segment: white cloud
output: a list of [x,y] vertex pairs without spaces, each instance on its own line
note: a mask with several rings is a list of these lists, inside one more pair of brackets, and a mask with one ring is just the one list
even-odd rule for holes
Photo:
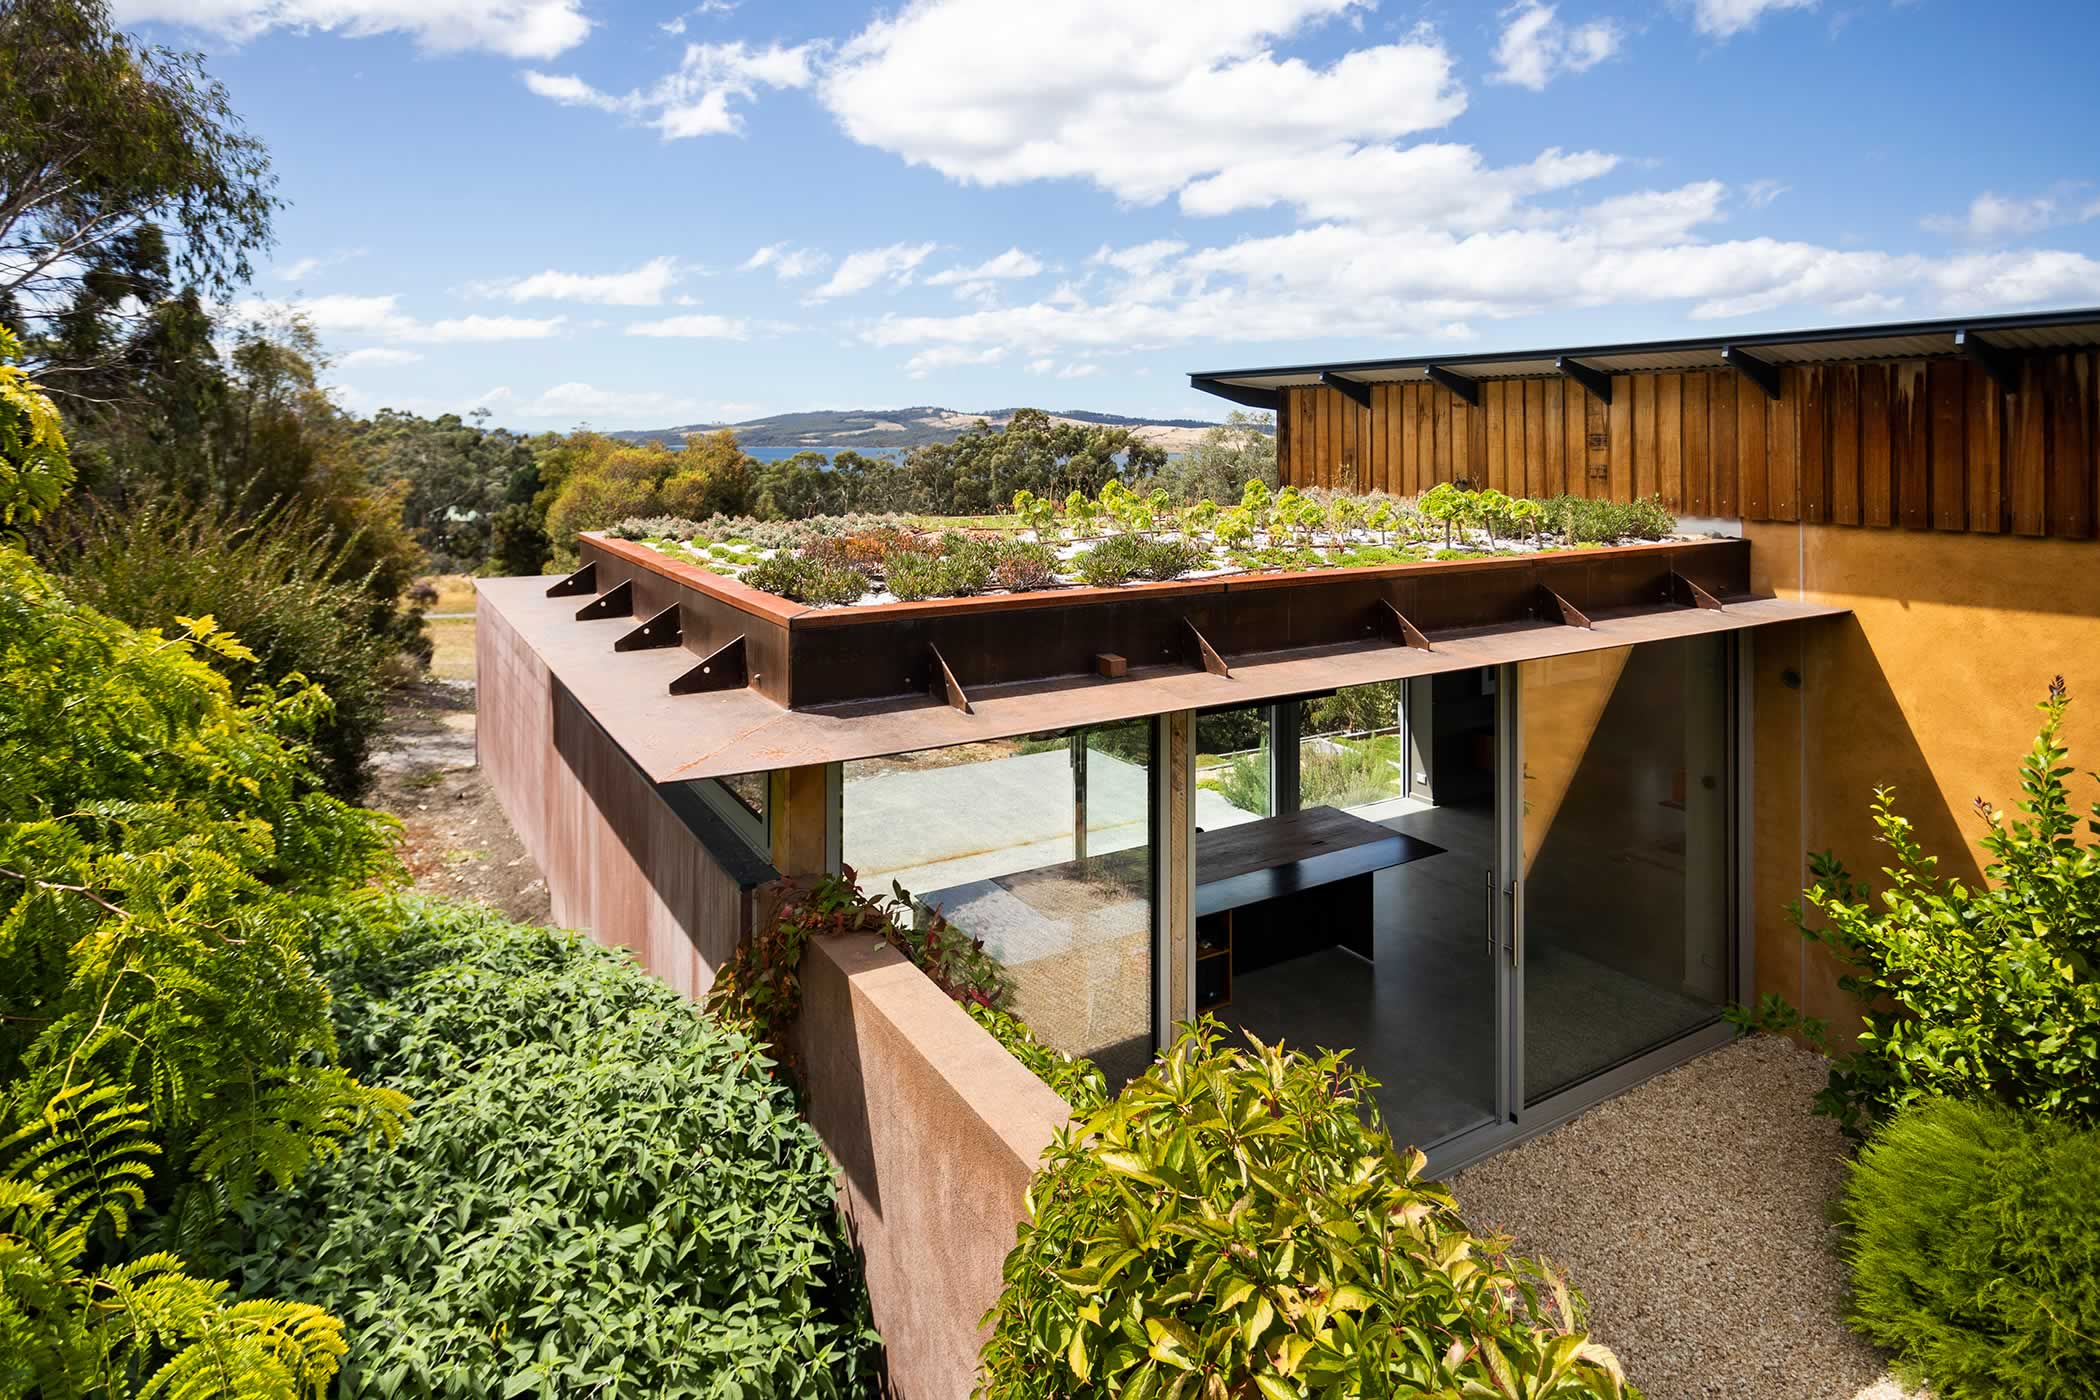
[[243,42],[275,29],[340,33],[353,39],[397,32],[411,37],[428,52],[485,51],[516,59],[549,59],[584,41],[592,26],[578,0],[115,0],[113,15],[125,26],[147,21],[168,22]]
[[918,266],[937,249],[938,244],[926,242],[917,244],[901,243],[851,253],[842,260],[828,281],[813,290],[805,300],[813,303],[858,293],[885,281],[895,285],[907,285]]
[[523,78],[532,92],[565,105],[587,106],[623,115],[656,129],[665,141],[742,131],[742,117],[733,104],[752,100],[761,88],[802,88],[814,81],[813,47],[772,44],[762,49],[737,41],[687,44],[679,68],[650,87],[617,94],[605,92],[574,75],[527,71]]
[[1028,372],[1032,374],[1047,374],[1055,370],[1057,363],[1054,358],[1046,357],[1039,357],[1030,361],[1027,366]]
[[1693,0],[1692,7],[1694,24],[1699,32],[1717,38],[1725,39],[1752,28],[1769,12],[1814,8],[1818,0]]
[[1076,379],[1092,377],[1100,373],[1102,368],[1098,362],[1086,361],[1069,364],[1057,372],[1060,379]]
[[625,328],[626,335],[648,337],[744,340],[749,334],[749,323],[742,319],[702,313],[694,313],[657,320],[632,323]]
[[352,351],[340,357],[336,362],[340,367],[351,368],[370,365],[399,365],[420,362],[425,358],[422,353],[411,350],[387,347],[367,347]]
[[2080,193],[2080,186],[2065,184],[2048,194],[2026,197],[2010,197],[1987,191],[1976,196],[1962,216],[1935,215],[1920,221],[1927,230],[1981,241],[1996,241],[2033,235],[2053,227],[2090,221],[2100,216],[2100,202]]
[[1119,278],[1106,273],[1082,295],[941,315],[887,315],[860,328],[862,341],[885,349],[1006,348],[1029,356],[1031,372],[1054,373],[1047,363],[1060,350],[1084,352],[1186,344],[1354,338],[1429,342],[1474,337],[1484,322],[1601,306],[1675,306],[1694,319],[1718,319],[1795,308],[1888,310],[1910,297],[1954,310],[2100,301],[2100,260],[2065,251],[1980,254],[1950,260],[1765,238],[1702,242],[1699,234],[1726,204],[1720,186],[1701,181],[1683,188],[1613,197],[1551,224],[1464,233],[1446,229],[1389,229],[1334,223],[1177,253]]
[[284,281],[300,281],[320,271],[363,257],[367,251],[362,247],[340,250],[328,254],[306,256],[274,269],[275,275]]
[[633,419],[654,416],[668,416],[693,413],[699,409],[699,403],[689,396],[651,390],[624,390],[603,388],[579,380],[551,386],[522,407],[521,412],[526,417],[575,419],[590,418]]
[[829,255],[814,249],[795,248],[787,242],[760,247],[741,265],[740,270],[751,271],[770,268],[778,279],[783,281],[796,280],[819,273],[830,264]]
[[1753,208],[1764,208],[1789,191],[1790,186],[1776,179],[1764,178],[1751,181],[1742,187],[1742,194],[1747,204]]
[[398,342],[431,343],[475,343],[547,338],[557,333],[566,319],[470,316],[425,323],[399,310],[397,295],[337,295],[278,301],[251,297],[234,304],[231,309],[236,320],[265,320],[289,314],[302,315],[324,339],[334,335],[367,335]]
[[948,285],[977,283],[989,281],[1032,278],[1043,272],[1045,265],[1036,257],[1015,246],[973,267],[950,267],[925,278],[928,285]]
[[1005,348],[997,346],[979,349],[956,346],[940,346],[915,353],[906,363],[906,371],[911,378],[923,379],[932,371],[959,367],[995,364],[1003,360],[1007,352]]
[[1542,91],[1554,77],[1564,73],[1581,73],[1617,54],[1624,37],[1617,23],[1608,19],[1590,21],[1570,28],[1557,18],[1557,6],[1540,0],[1520,0],[1502,12],[1504,27],[1494,53],[1498,68],[1490,80]]
[[822,99],[852,138],[966,182],[995,185],[1038,179],[1080,178],[1133,202],[1155,202],[1194,180],[1241,164],[1349,142],[1385,141],[1452,121],[1466,102],[1447,50],[1425,29],[1393,43],[1357,48],[1323,68],[1274,52],[1275,45],[1325,20],[1364,13],[1363,0],[1242,0],[1216,5],[1133,5],[1124,0],[1067,0],[1057,4],[1018,6],[1006,0],[923,0],[870,25],[844,46],[818,86]]
[[1181,209],[1190,214],[1221,215],[1252,207],[1290,202],[1309,219],[1338,219],[1414,227],[1486,228],[1510,222],[1523,199],[1600,177],[1617,167],[1618,157],[1600,152],[1550,149],[1525,165],[1489,170],[1471,146],[1439,143],[1411,146],[1346,147],[1247,162],[1182,190]]
[[655,258],[630,271],[601,274],[568,273],[552,269],[513,281],[476,284],[472,290],[479,294],[506,298],[514,302],[553,300],[624,306],[651,306],[661,304],[669,288],[681,277],[681,270],[677,259],[668,256]]
[[1089,263],[1114,267],[1128,273],[1142,275],[1186,250],[1188,246],[1184,241],[1169,239],[1156,239],[1115,250],[1103,244],[1089,259]]

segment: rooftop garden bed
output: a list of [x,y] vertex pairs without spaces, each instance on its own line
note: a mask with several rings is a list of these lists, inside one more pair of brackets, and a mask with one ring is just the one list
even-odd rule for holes
[[1442,484],[1415,499],[1269,489],[1250,481],[1238,503],[1224,506],[1207,499],[1176,508],[1162,491],[1143,496],[1112,480],[1096,498],[1074,492],[1061,503],[1018,491],[1003,528],[966,527],[907,516],[845,516],[776,523],[720,515],[701,522],[671,517],[629,519],[608,533],[755,588],[811,607],[852,606],[1266,572],[1360,568],[1435,560],[1472,560],[1678,538],[1676,519],[1655,499],[1628,504],[1568,496],[1542,501]]

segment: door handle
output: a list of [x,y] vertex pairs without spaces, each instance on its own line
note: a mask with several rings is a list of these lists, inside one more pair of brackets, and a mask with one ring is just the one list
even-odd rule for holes
[[1510,964],[1513,970],[1520,968],[1522,959],[1524,928],[1523,882],[1521,878],[1512,882],[1508,892],[1511,903],[1511,936],[1509,946]]

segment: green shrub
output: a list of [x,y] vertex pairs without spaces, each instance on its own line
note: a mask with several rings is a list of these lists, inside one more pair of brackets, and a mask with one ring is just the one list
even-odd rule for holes
[[983,1355],[979,1393],[991,1400],[1049,1397],[1499,1395],[1562,1397],[1632,1395],[1611,1352],[1586,1340],[1580,1301],[1543,1268],[1508,1253],[1509,1241],[1471,1236],[1444,1188],[1420,1180],[1421,1153],[1401,1157],[1378,1126],[1366,1079],[1337,1054],[1311,1059],[1274,1047],[1222,1048],[1215,1021],[1188,1030],[1147,1075],[1053,1143],[1035,1177]]
[[814,605],[836,605],[854,602],[868,590],[867,576],[855,569],[811,560],[791,550],[783,549],[745,571],[739,580],[754,588],[796,601]]
[[387,628],[391,608],[377,608],[362,579],[349,575],[348,547],[333,546],[328,525],[293,512],[275,511],[248,521],[230,510],[151,501],[121,510],[95,510],[78,519],[78,529],[51,550],[49,561],[74,597],[135,626],[175,629],[177,618],[211,616],[255,655],[253,662],[216,658],[240,691],[255,683],[274,687],[296,675],[325,689],[332,704],[317,720],[310,740],[316,765],[336,795],[354,799],[366,787],[366,760],[384,722],[389,676],[402,649]]
[[315,1395],[335,1371],[340,1325],[313,1306],[263,1300],[227,1307],[224,1285],[195,1275],[226,1215],[352,1145],[377,1151],[408,1108],[398,1093],[359,1083],[338,1063],[326,987],[309,958],[313,920],[370,901],[369,885],[392,872],[393,822],[322,794],[296,737],[327,704],[312,687],[252,691],[242,702],[205,656],[246,665],[255,659],[205,619],[187,620],[174,635],[136,630],[72,600],[18,549],[0,548],[0,1012],[0,1394]]
[[1656,496],[1628,503],[1564,495],[1542,503],[1543,512],[1538,524],[1548,532],[1564,535],[1573,544],[1613,543],[1625,539],[1656,540],[1674,534],[1678,522]]
[[397,1395],[816,1396],[863,1394],[875,1359],[823,1149],[751,1040],[718,1026],[623,956],[573,935],[519,926],[472,907],[409,901],[398,933],[347,924],[323,945],[345,1057],[363,1072],[417,1099],[418,1117],[392,1153],[356,1152],[250,1211],[252,1246],[237,1262],[244,1291],[288,1290],[337,1310],[349,1325],[342,1392]]
[[1041,1042],[1018,1016],[1012,1012],[975,1001],[962,1002],[965,1011],[1020,1063],[1065,1100],[1075,1114],[1083,1115],[1098,1111],[1107,1101],[1106,1077],[1091,1061],[1061,1052]]
[[1138,565],[1137,536],[1123,534],[1110,537],[1075,556],[1071,564],[1081,581],[1090,586],[1107,587],[1126,583],[1136,574]]
[[991,552],[991,577],[1001,587],[1014,592],[1039,590],[1055,585],[1059,560],[1054,550],[1040,543],[1006,539],[994,546]]
[[1899,1371],[1945,1400],[2071,1400],[2100,1393],[2100,1132],[1997,1106],[1936,1100],[1915,1104],[1885,1124],[1851,1164],[1842,1209],[1853,1286],[1852,1319],[1863,1335],[1897,1353]]
[[[2064,780],[2071,771],[2061,733],[2069,695],[2059,677],[2042,703],[2043,727],[2021,766],[2021,821],[1976,800],[1988,832],[1979,843],[1991,857],[1981,889],[1940,875],[1883,788],[1871,806],[1881,842],[1890,851],[1887,890],[1875,892],[1826,851],[1811,860],[1816,883],[1803,898],[1829,922],[1813,929],[1800,902],[1791,910],[1805,937],[1831,946],[1847,970],[1838,984],[1860,999],[1863,1027],[1856,1047],[1838,1057],[1819,1105],[1857,1137],[1870,1122],[1919,1097],[1940,1096],[1993,1100],[2094,1125],[2100,1118],[2100,845],[2082,844]],[[1799,1021],[1780,999],[1769,996],[1758,1017],[1782,1027]]]

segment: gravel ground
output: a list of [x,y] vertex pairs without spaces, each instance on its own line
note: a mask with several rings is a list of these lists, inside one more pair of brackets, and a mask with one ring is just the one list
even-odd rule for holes
[[1915,1394],[1888,1377],[1882,1356],[1843,1325],[1844,1271],[1832,1252],[1827,1206],[1841,1185],[1846,1146],[1833,1124],[1810,1113],[1811,1099],[1826,1080],[1826,1061],[1781,1039],[1755,1036],[1712,1053],[1609,1101],[1542,1137],[1462,1172],[1451,1183],[1470,1222],[1516,1236],[1521,1251],[1552,1261],[1589,1300],[1594,1335],[1617,1353],[1632,1380],[1653,1400],[1728,1397],[1732,1400],[1902,1400]]

